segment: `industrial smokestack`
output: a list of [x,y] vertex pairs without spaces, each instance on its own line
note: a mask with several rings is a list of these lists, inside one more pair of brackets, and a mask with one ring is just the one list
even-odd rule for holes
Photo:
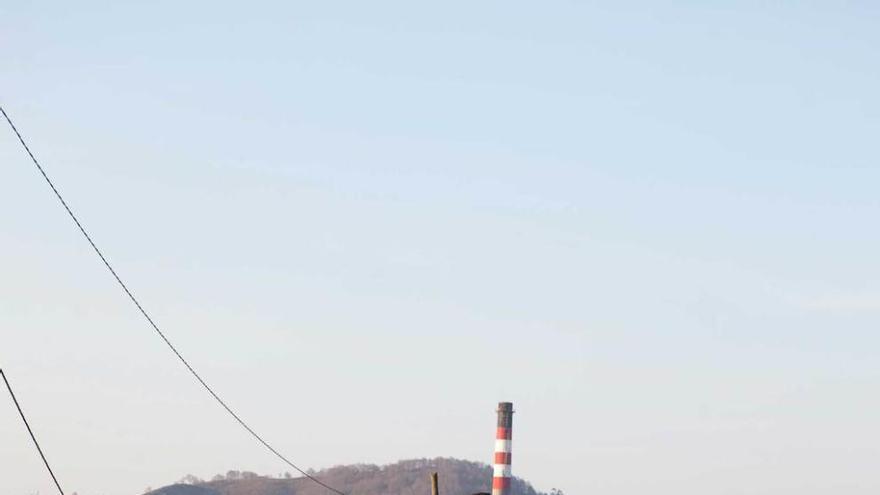
[[497,425],[496,434],[493,481],[492,495],[510,495],[511,473],[511,459],[512,425],[513,407],[511,402],[501,402],[498,406],[497,414],[498,418]]

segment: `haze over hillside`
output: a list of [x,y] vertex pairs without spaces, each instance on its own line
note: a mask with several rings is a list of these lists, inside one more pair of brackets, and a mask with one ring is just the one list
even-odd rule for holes
[[[438,471],[441,495],[470,495],[475,493],[491,491],[492,469],[486,464],[447,458],[406,460],[383,466],[364,464],[332,467],[313,474],[322,481],[350,495],[421,495],[430,494],[429,474]],[[331,492],[305,478],[277,478],[261,476],[247,472],[231,471],[225,475],[219,475],[210,481],[202,481],[190,476],[184,478],[185,483],[174,484],[152,491],[147,495],[327,495]],[[528,482],[519,478],[513,478],[511,495],[549,495],[534,489]],[[553,489],[552,494],[560,494]]]

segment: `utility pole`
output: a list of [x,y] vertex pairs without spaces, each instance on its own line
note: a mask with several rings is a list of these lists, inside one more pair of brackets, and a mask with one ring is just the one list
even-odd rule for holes
[[438,478],[438,473],[434,471],[431,475],[431,485],[432,495],[439,495]]

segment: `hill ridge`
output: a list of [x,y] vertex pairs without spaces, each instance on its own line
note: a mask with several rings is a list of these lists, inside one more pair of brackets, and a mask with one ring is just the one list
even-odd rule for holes
[[[349,495],[423,495],[430,494],[429,474],[438,471],[441,495],[466,495],[491,492],[492,468],[488,464],[460,459],[439,457],[402,460],[392,464],[380,465],[362,463],[336,466],[309,473]],[[146,495],[327,495],[327,490],[304,477],[278,477],[261,476],[251,472],[230,471],[225,475],[217,475],[210,481],[204,481],[189,475],[179,482],[150,492]],[[549,495],[534,489],[530,483],[515,476],[512,481],[511,495]]]

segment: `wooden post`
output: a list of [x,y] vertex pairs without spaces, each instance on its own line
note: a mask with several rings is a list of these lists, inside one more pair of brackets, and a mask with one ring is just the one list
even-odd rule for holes
[[439,473],[435,472],[431,474],[431,483],[432,495],[439,495],[438,478],[438,474]]

